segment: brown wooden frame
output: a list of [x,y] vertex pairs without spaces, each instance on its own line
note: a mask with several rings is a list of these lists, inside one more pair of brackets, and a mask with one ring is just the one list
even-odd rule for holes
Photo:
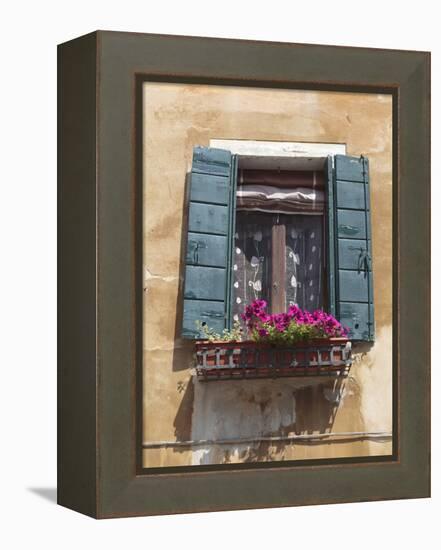
[[286,274],[285,244],[286,238],[286,229],[285,225],[278,224],[272,226],[272,243],[271,280],[272,284],[271,295],[271,304],[273,312],[278,312],[285,311],[286,295],[285,285],[282,286],[280,282],[278,287],[276,281],[284,281]]
[[[98,31],[59,46],[59,236],[58,503],[98,518],[389,499],[426,497],[430,495],[430,375],[429,370],[430,228],[430,53],[419,52],[199,38]],[[142,470],[140,464],[141,303],[142,284],[140,262],[142,205],[141,138],[142,84],[145,80],[285,88],[388,93],[393,96],[394,134],[393,172],[394,184],[393,236],[394,242],[394,455],[389,457],[288,462]]]

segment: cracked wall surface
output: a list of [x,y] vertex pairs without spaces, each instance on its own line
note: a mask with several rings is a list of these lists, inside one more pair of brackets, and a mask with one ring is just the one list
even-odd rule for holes
[[[143,195],[144,267],[143,442],[205,440],[312,434],[335,432],[392,432],[392,98],[388,95],[227,87],[149,82],[144,84],[144,188]],[[203,384],[192,378],[193,344],[180,338],[182,314],[182,259],[185,240],[187,175],[191,167],[192,150],[195,145],[208,146],[211,139],[232,139],[347,144],[347,154],[368,156],[370,161],[376,341],[373,346],[360,345],[354,349],[355,360],[349,377],[337,387],[334,380],[302,379],[226,381]],[[142,451],[144,467],[208,464],[235,462],[386,455],[392,452],[391,439],[342,438],[338,440],[257,442],[235,444],[153,448]]]

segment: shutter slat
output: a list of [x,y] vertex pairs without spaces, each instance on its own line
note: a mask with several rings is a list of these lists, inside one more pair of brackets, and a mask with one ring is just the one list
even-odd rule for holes
[[364,210],[365,206],[365,199],[364,186],[363,182],[354,182],[338,181],[337,179],[336,186],[337,203],[339,208]]
[[222,268],[216,268],[195,266],[187,265],[185,275],[185,283],[184,298],[192,299],[215,300],[225,301],[225,296],[226,270]]
[[193,153],[193,161],[190,182],[187,245],[185,261],[185,269],[182,337],[187,338],[200,338],[204,336],[197,330],[196,321],[204,322],[217,332],[221,332],[229,324],[228,313],[228,296],[230,281],[229,259],[233,210],[232,205],[233,187],[236,180],[231,177],[232,167],[232,157],[230,152],[224,150],[196,147]]
[[223,329],[225,320],[224,303],[222,302],[191,300],[184,300],[183,309],[183,319],[182,336],[185,338],[197,338],[201,336],[197,328],[196,321],[204,322],[211,328],[220,333]]
[[219,176],[196,173],[192,173],[191,178],[191,189],[190,200],[195,201],[206,202],[214,204],[227,205],[229,204],[229,178],[224,176]]
[[365,340],[369,341],[371,338],[371,333],[369,329],[369,326],[366,320],[369,318],[369,312],[368,308],[370,307],[370,318],[373,323],[374,315],[373,305],[358,303],[348,303],[342,302],[340,305],[340,322],[349,329],[349,338],[356,340]]
[[344,269],[359,270],[360,262],[368,247],[366,240],[348,239],[343,239],[339,238],[338,243],[339,268]]
[[341,238],[366,239],[366,223],[364,211],[347,210],[337,209],[337,229],[338,237]]
[[228,207],[211,204],[203,204],[190,202],[189,219],[189,231],[194,232],[199,232],[223,235],[228,235]]
[[[370,232],[371,228],[368,165],[368,159],[336,155],[333,175],[329,179],[329,191],[328,196],[333,205],[330,209],[334,217],[329,216],[330,234],[334,233],[334,238],[330,245],[334,252],[335,288],[331,288],[329,294],[332,300],[334,292],[335,300],[330,309],[334,308],[340,321],[349,328],[349,336],[355,340],[370,341],[374,340],[374,321],[373,286]],[[332,278],[328,277],[331,285]]]
[[224,176],[229,177],[230,175],[231,159],[231,153],[228,151],[214,148],[196,147],[194,149],[193,156],[192,173],[198,173]]
[[227,244],[227,237],[204,234],[189,233],[188,236],[186,261],[187,265],[198,265],[216,267],[226,267],[226,262],[225,251]]
[[335,179],[338,181],[365,182],[364,176],[363,157],[354,157],[343,155],[335,155]]
[[340,288],[339,297],[340,301],[355,302],[366,302],[367,304],[369,298],[368,293],[369,278],[367,277],[365,272],[351,271],[346,271],[339,268],[339,290]]

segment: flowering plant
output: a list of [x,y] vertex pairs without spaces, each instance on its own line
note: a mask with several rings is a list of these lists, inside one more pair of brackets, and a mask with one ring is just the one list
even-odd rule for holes
[[245,322],[249,335],[254,341],[285,345],[317,338],[342,337],[347,337],[349,331],[331,315],[321,310],[310,312],[302,309],[294,305],[289,307],[288,312],[270,315],[266,311],[267,304],[265,300],[255,300],[245,308],[242,318]]
[[206,323],[199,321],[196,321],[196,325],[199,331],[203,334],[205,339],[211,342],[218,342],[222,341],[227,342],[238,342],[242,341],[243,334],[243,330],[239,322],[240,321],[235,321],[231,330],[225,329],[221,333],[217,333],[214,329],[210,328]]

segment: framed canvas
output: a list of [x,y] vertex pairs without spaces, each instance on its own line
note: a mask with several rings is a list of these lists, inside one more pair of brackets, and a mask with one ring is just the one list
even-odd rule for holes
[[424,497],[430,496],[429,255],[430,251],[430,54],[425,52],[385,50],[97,31],[59,46],[59,238],[58,503],[97,518]]

